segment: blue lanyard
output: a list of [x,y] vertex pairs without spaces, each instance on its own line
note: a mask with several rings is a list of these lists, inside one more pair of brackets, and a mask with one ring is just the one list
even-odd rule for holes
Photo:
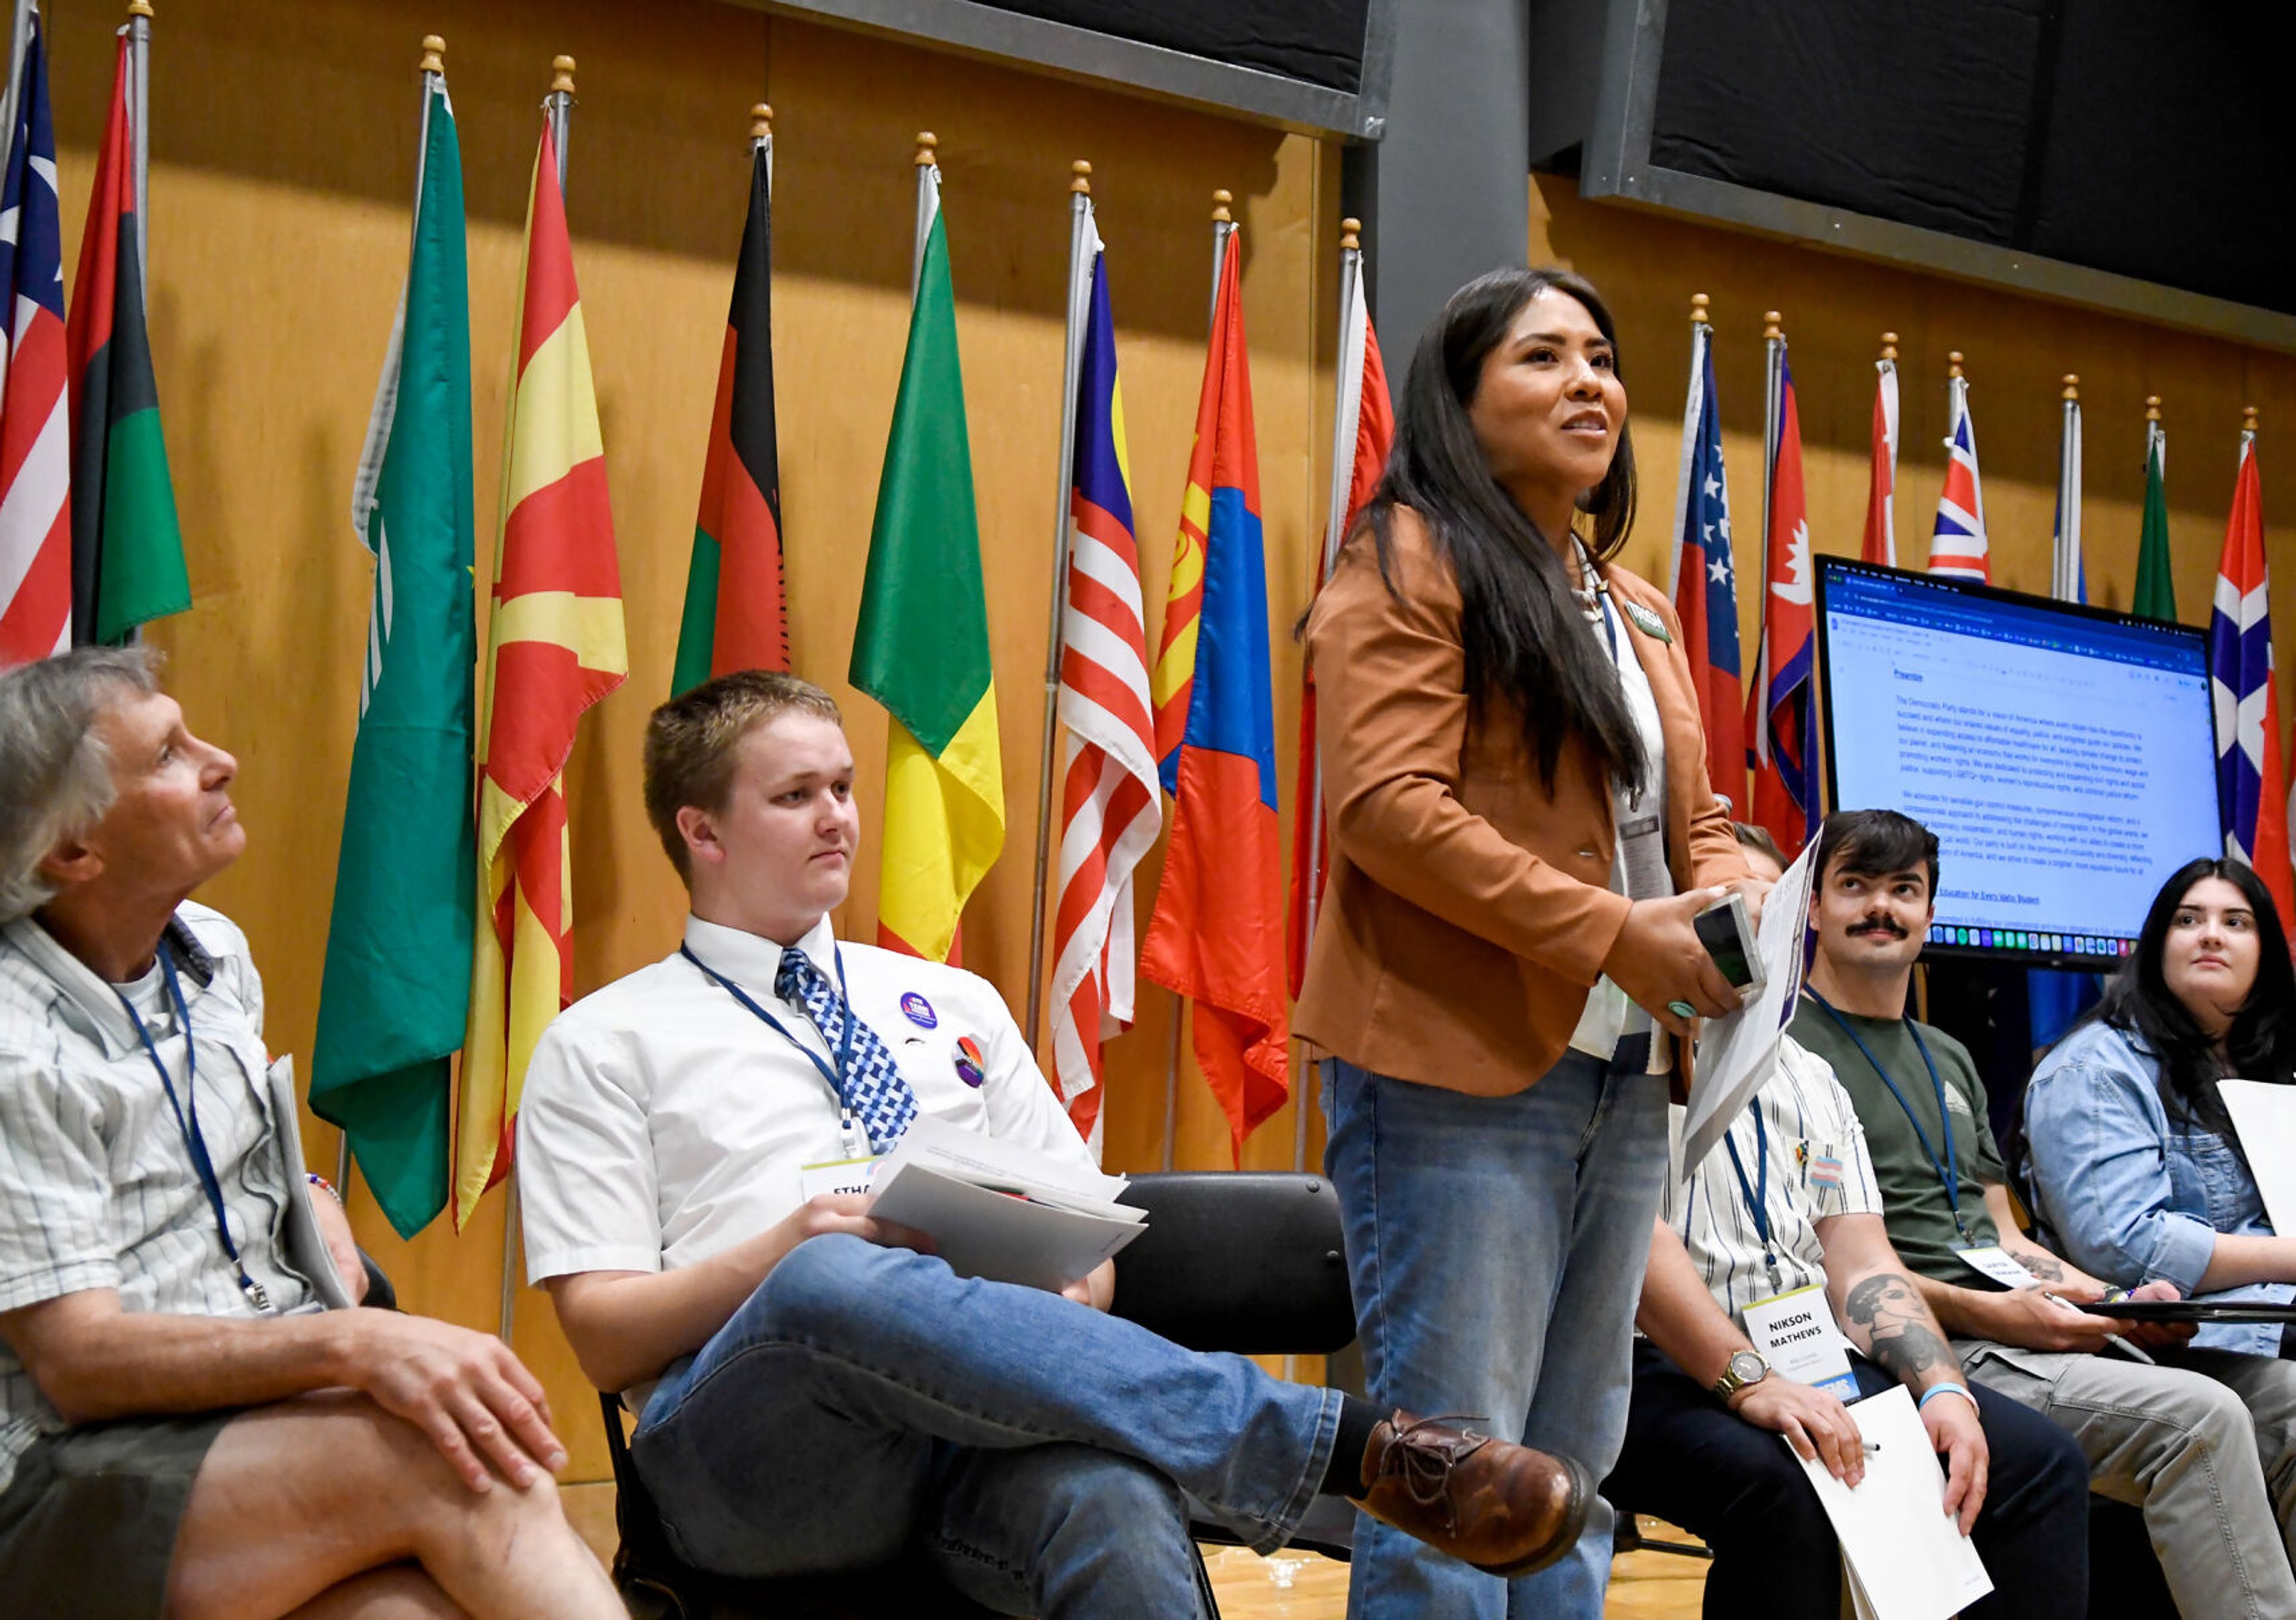
[[850,1071],[856,1016],[851,1007],[840,950],[832,942],[832,958],[837,970],[839,992],[845,1003],[844,1028],[837,1046],[834,1067],[793,1035],[787,1026],[737,985],[709,966],[682,942],[679,953],[730,994],[742,1006],[801,1052],[826,1081],[840,1106],[840,1130],[849,1136],[857,1130],[849,1100],[847,1077]]
[[1910,1019],[1904,1022],[1926,1067],[1937,1100],[1945,1145],[1942,1161],[1902,1090],[1849,1022],[1815,988],[1805,983],[1804,990],[1849,1038],[1897,1100],[1946,1192],[1957,1232],[1966,1243],[1971,1238],[1959,1206],[1957,1163],[1944,1084],[1917,1024]]
[[1764,1259],[1774,1284],[1778,1280],[1779,1273],[1767,1206],[1767,1192],[1768,1164],[1766,1126],[1757,1101],[1750,1101],[1748,1106],[1754,1118],[1758,1158],[1757,1182],[1750,1184],[1734,1139],[1726,1131],[1724,1139],[1735,1176],[1751,1213],[1756,1232],[1764,1250]]
[[224,1251],[235,1271],[239,1285],[258,1311],[266,1312],[272,1308],[267,1291],[250,1276],[230,1233],[219,1180],[196,1117],[196,1050],[192,1022],[169,950],[163,940],[158,952],[169,999],[178,1019],[186,1044],[185,1103],[180,1100],[152,1035],[129,999],[115,988],[160,1079],[202,1189],[211,1209]]

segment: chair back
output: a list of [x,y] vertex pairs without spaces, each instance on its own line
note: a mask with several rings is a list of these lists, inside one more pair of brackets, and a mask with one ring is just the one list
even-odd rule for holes
[[1259,1355],[1328,1354],[1348,1346],[1357,1333],[1343,1248],[1341,1219],[1336,1194],[1324,1176],[1292,1172],[1158,1172],[1133,1177],[1122,1201],[1147,1211],[1146,1231],[1118,1255],[1114,1312],[1189,1349]]

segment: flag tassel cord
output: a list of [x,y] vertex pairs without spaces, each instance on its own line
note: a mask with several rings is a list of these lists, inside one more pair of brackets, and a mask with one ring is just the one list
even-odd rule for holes
[[1079,159],[1073,164],[1070,191],[1070,247],[1052,580],[1041,731],[1037,834],[1034,854],[1029,956],[1024,1035],[1029,1050],[1036,1051],[1041,1030],[1046,922],[1058,734],[1058,699],[1061,677],[1081,356],[1092,284],[1090,164]]

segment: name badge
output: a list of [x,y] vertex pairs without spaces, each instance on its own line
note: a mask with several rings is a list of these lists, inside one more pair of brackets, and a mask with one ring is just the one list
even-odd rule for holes
[[1660,898],[1671,891],[1660,818],[1656,812],[1620,818],[1617,829],[1621,865],[1630,899]]
[[1847,1403],[1860,1398],[1849,1360],[1849,1343],[1840,1331],[1822,1286],[1813,1284],[1747,1305],[1742,1312],[1748,1335],[1779,1375],[1830,1392]]
[[876,1167],[885,1155],[878,1155],[800,1166],[800,1195],[803,1201],[831,1194],[871,1194]]
[[1957,1257],[1976,1271],[2013,1289],[2034,1287],[2038,1280],[2029,1270],[1997,1246],[1956,1249]]

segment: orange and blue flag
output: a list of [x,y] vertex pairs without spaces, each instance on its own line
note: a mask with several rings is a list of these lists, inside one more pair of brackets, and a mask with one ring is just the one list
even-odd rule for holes
[[2234,500],[2217,580],[2209,636],[2210,681],[2214,703],[2220,813],[2227,856],[2247,862],[2261,876],[2284,919],[2296,914],[2296,884],[2292,884],[2285,793],[2268,605],[2269,586],[2253,429],[2243,432]]
[[1152,686],[1160,778],[1176,801],[1164,870],[1140,964],[1145,976],[1196,1002],[1193,1035],[1195,1056],[1230,1122],[1233,1148],[1288,1099],[1283,877],[1277,807],[1265,561],[1249,371],[1240,298],[1239,243],[1232,234],[1222,264],[1180,530]]

